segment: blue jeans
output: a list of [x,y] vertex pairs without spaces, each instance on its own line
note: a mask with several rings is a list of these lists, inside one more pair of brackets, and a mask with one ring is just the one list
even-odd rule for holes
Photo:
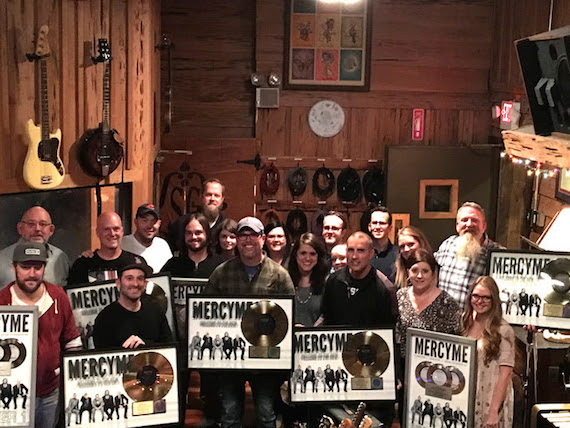
[[276,417],[274,409],[274,403],[279,391],[279,376],[271,372],[260,373],[245,372],[243,373],[225,373],[220,375],[220,387],[222,406],[222,428],[237,428],[241,427],[241,420],[243,412],[245,389],[245,382],[248,381],[252,391],[256,414],[256,426],[266,428],[276,428]]
[[58,417],[59,390],[57,387],[53,392],[41,397],[36,397],[35,404],[35,427],[40,428],[54,428],[59,418]]

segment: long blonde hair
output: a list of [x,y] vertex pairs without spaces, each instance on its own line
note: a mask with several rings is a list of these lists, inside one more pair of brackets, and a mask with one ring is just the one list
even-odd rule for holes
[[[431,247],[426,237],[422,231],[418,228],[414,226],[409,225],[399,230],[398,235],[398,241],[401,236],[404,235],[410,236],[414,239],[419,243],[419,249],[424,249],[430,252],[433,252]],[[408,276],[407,269],[405,265],[405,261],[400,253],[396,260],[396,273],[395,284],[397,288],[406,287],[408,284]]]
[[474,310],[472,305],[472,301],[471,297],[474,289],[477,285],[481,285],[491,293],[491,306],[486,317],[482,335],[484,354],[485,352],[484,362],[487,366],[493,360],[497,358],[500,350],[501,335],[499,331],[502,321],[503,312],[498,287],[494,279],[489,276],[480,276],[470,288],[466,304],[466,307],[462,317],[462,335],[467,335],[473,326],[474,322],[473,315]]

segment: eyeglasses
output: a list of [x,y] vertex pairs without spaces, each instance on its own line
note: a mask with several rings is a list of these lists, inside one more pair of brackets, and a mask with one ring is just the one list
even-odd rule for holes
[[492,298],[491,296],[487,295],[472,294],[471,297],[474,300],[480,300],[484,302],[490,302]]
[[30,221],[22,221],[25,225],[31,228],[34,228],[38,226],[42,229],[44,229],[52,225],[52,223],[44,222],[37,222],[29,220]]
[[330,226],[326,225],[328,226],[323,226],[323,230],[327,230],[338,231],[342,229],[341,227],[335,226]]
[[376,221],[372,221],[371,220],[370,225],[375,226],[388,226],[388,222]]
[[247,239],[253,240],[260,237],[262,235],[258,234],[239,234],[241,235],[237,235],[237,239],[241,240],[242,241],[249,240]]

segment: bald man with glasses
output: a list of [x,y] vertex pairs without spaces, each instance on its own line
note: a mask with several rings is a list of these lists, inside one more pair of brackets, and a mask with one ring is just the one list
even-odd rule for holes
[[55,233],[55,226],[48,211],[39,206],[34,206],[25,211],[21,219],[17,224],[17,229],[20,239],[12,245],[0,251],[0,290],[16,279],[12,267],[11,269],[14,250],[20,243],[36,242],[46,245],[47,253],[47,263],[45,268],[44,279],[49,282],[64,287],[67,285],[67,279],[70,267],[69,259],[65,253],[60,249],[48,243],[49,238]]

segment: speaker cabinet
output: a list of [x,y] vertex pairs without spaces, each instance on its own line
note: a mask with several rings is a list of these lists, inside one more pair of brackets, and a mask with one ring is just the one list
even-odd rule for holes
[[570,51],[570,25],[562,28],[539,34],[515,41],[516,48],[534,123],[535,133],[539,135],[549,135],[553,132],[570,134],[570,65],[568,55]]

